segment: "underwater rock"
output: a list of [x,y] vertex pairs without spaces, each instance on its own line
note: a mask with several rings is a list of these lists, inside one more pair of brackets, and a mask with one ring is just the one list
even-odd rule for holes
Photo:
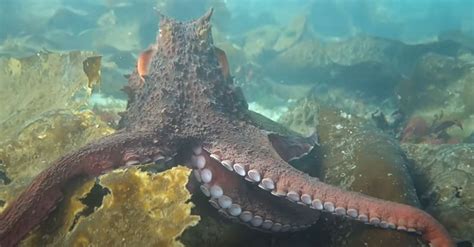
[[414,45],[405,44],[398,41],[362,35],[358,35],[341,41],[333,42],[323,42],[314,38],[303,38],[286,50],[267,60],[262,65],[271,77],[275,80],[293,84],[298,83],[325,83],[351,89],[356,89],[377,97],[393,95],[395,87],[406,75],[411,73],[416,62],[421,56],[429,52],[435,52],[443,55],[452,56],[464,49],[461,45],[448,41]]
[[[314,99],[306,99],[288,111],[288,115],[282,118],[283,124],[287,124],[292,130],[298,131],[316,127],[320,138],[321,150],[318,154],[320,162],[318,166],[313,165],[305,165],[302,169],[318,177],[325,182],[336,185],[348,190],[355,191],[387,200],[419,206],[414,187],[406,168],[406,161],[403,153],[396,141],[369,125],[364,120],[345,112],[320,105]],[[359,223],[346,220],[323,214],[324,230],[333,233],[332,246],[419,246],[417,239],[413,236],[394,231],[385,231],[369,227]],[[304,127],[305,123],[310,125]],[[313,109],[318,109],[317,113]]]
[[464,139],[464,143],[474,143],[474,132],[472,132],[469,136]]
[[[332,62],[342,65],[347,66],[366,63],[375,63],[389,65],[397,65],[402,64],[402,60],[407,55],[402,53],[406,45],[399,41],[364,35],[357,35],[352,38],[338,42],[330,42],[327,44],[326,51]],[[390,59],[397,59],[394,61],[390,61]],[[395,67],[394,69],[399,69]]]
[[457,138],[450,135],[448,131],[452,132],[451,129],[459,130],[463,131],[463,124],[458,120],[454,119],[445,119],[442,111],[439,115],[435,115],[433,120],[431,124],[428,124],[424,118],[418,116],[414,116],[410,118],[401,133],[400,140],[403,143],[414,143],[437,144],[456,144],[461,142],[461,138]]
[[311,37],[312,33],[308,28],[308,24],[307,15],[302,14],[295,17],[289,25],[281,33],[273,46],[273,50],[277,52],[281,52],[289,48],[299,41],[305,35]]
[[[359,192],[387,200],[408,204],[420,207],[411,178],[407,170],[403,152],[395,140],[354,116],[347,115],[340,111],[321,108],[319,116],[321,120],[318,128],[323,156],[321,166],[322,173],[321,177],[324,181],[341,186],[346,189]],[[346,224],[346,229],[338,229],[339,233],[346,231],[348,235],[334,239],[336,247],[346,242],[346,246],[378,245],[387,246],[419,246],[415,237],[395,232],[384,232],[379,229],[367,228],[353,222]],[[338,234],[334,236],[344,236],[344,234]]]
[[319,123],[318,118],[319,120],[319,109],[320,105],[316,101],[309,98],[301,98],[297,103],[297,104],[291,112],[289,111],[280,118],[279,121],[294,131],[298,132],[305,136],[308,136],[316,131],[316,127],[317,127]]
[[441,222],[455,239],[469,241],[474,244],[474,144],[440,145],[418,144],[403,144],[402,147],[411,161],[409,167],[411,174],[416,177],[415,184],[422,203],[426,206],[426,210]]
[[190,214],[193,204],[188,202],[191,196],[186,187],[190,172],[188,168],[179,166],[158,174],[150,174],[140,171],[135,168],[115,171],[99,177],[96,185],[105,190],[102,194],[99,205],[85,216],[84,212],[89,205],[84,205],[94,183],[89,182],[79,186],[58,211],[51,221],[57,218],[58,228],[50,226],[52,222],[47,221],[27,239],[23,242],[23,246],[115,246],[119,245],[126,246],[183,246],[176,238],[181,235],[186,228],[196,225],[200,217]]
[[[452,99],[452,94],[456,92],[460,93],[460,91],[464,85],[460,80],[466,74],[468,67],[460,60],[455,58],[433,53],[429,53],[419,59],[414,68],[412,76],[401,81],[397,89],[400,99],[402,110],[407,113],[411,113],[421,108],[426,108],[428,107],[437,108],[443,107],[448,95]],[[446,92],[448,90],[451,92]]]
[[279,54],[273,59],[267,62],[264,66],[270,76],[275,80],[293,84],[298,83],[325,83],[333,85],[344,86],[345,88],[358,89],[372,94],[381,95],[387,95],[400,79],[402,72],[400,71],[399,61],[394,61],[392,53],[399,50],[403,47],[401,43],[377,38],[362,36],[358,36],[345,41],[330,43],[323,43],[316,39],[304,39],[294,45],[288,49]]
[[84,30],[92,28],[95,26],[94,20],[95,16],[91,16],[80,11],[75,10],[70,8],[59,7],[59,8],[55,10],[54,14],[48,19],[47,24],[47,29],[60,29],[67,32],[78,33]]
[[433,53],[427,53],[420,58],[414,67],[414,71],[412,77],[414,80],[418,81],[418,85],[421,89],[425,89],[429,86],[433,86],[440,87],[446,86],[450,82],[458,80],[466,71],[468,69],[464,63],[460,60],[455,57],[448,56],[444,56],[439,54]]
[[429,53],[420,58],[413,71],[412,76],[401,81],[398,86],[397,92],[400,97],[400,103],[401,111],[409,115],[422,117],[429,122],[433,119],[435,115],[444,115],[444,119],[459,121],[464,128],[451,128],[449,134],[460,140],[468,136],[474,129],[474,119],[471,117],[474,112],[474,87],[472,82],[474,81],[474,64],[461,56],[446,56],[433,53]]
[[101,51],[108,47],[112,47],[118,50],[127,51],[138,51],[142,47],[141,40],[139,35],[140,31],[140,23],[131,22],[133,23],[125,23],[122,25],[118,25],[105,27],[101,27],[85,30],[77,35],[76,39],[81,42],[87,44],[87,47],[91,47],[93,49]]
[[263,65],[269,76],[277,81],[307,81],[311,80],[311,82],[318,81],[325,81],[329,78],[327,71],[331,70],[334,66],[331,62],[330,59],[324,51],[323,44],[315,40],[305,40],[300,42],[299,42],[290,48],[277,55],[274,59],[272,59]]
[[[353,66],[366,63],[392,65],[397,62],[388,60],[394,55],[390,56],[390,52],[398,51],[403,48],[403,44],[399,42],[378,38],[367,36],[355,36],[353,38],[337,42],[332,42],[324,43],[316,39],[304,39],[296,45],[277,56],[275,63],[280,64],[286,64],[291,65],[290,61],[297,64],[293,65],[294,69],[299,69],[299,72],[293,71],[292,74],[297,73],[303,73],[300,77],[305,76],[309,77],[307,70],[319,68],[326,73],[325,78],[328,80],[332,77],[327,74],[332,67],[338,70],[334,72],[342,73],[342,66]],[[294,70],[291,66],[288,70]],[[285,73],[286,71],[276,75]]]
[[474,37],[470,35],[466,32],[464,32],[460,30],[449,30],[447,31],[442,31],[438,36],[438,40],[445,41],[445,40],[452,41],[459,43],[466,47],[467,47],[472,50],[474,50]]
[[264,53],[274,45],[278,38],[281,32],[280,28],[274,25],[266,25],[253,29],[245,34],[246,39],[244,44],[243,49],[247,58],[251,60],[260,58],[265,55]]
[[462,97],[465,108],[466,115],[467,114],[474,114],[474,73],[472,72],[466,75],[462,80],[464,81],[464,87],[461,92]]

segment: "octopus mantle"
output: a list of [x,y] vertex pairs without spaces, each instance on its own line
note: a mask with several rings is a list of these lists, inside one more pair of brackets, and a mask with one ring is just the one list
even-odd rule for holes
[[16,200],[12,201],[0,216],[0,247],[14,246],[54,210],[64,195],[63,186],[73,178],[81,176],[96,176],[115,168],[150,162],[187,163],[193,170],[201,191],[209,198],[209,202],[224,216],[259,230],[275,232],[297,231],[308,227],[316,222],[321,211],[329,212],[379,227],[421,234],[424,240],[437,247],[450,247],[455,245],[445,230],[434,218],[421,210],[410,206],[381,200],[328,185],[290,166],[288,161],[309,153],[316,142],[314,137],[304,138],[281,128],[270,130],[262,128],[249,111],[241,92],[234,86],[228,71],[226,59],[213,44],[210,24],[211,10],[199,19],[183,23],[161,16],[160,28],[156,43],[130,77],[126,91],[129,95],[129,103],[121,121],[122,128],[114,134],[90,144],[58,160],[49,168],[42,172]]

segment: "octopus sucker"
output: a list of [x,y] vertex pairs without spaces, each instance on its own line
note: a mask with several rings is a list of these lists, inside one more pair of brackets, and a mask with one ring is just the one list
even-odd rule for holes
[[[314,214],[311,221],[307,221],[301,214],[300,220],[304,222],[298,223],[293,214],[289,214],[284,217],[277,217],[255,208],[255,206],[236,196],[232,192],[234,187],[240,187],[237,183],[250,183],[255,186],[254,180],[250,181],[235,173],[229,170],[216,159],[211,157],[215,155],[207,153],[202,153],[206,161],[206,166],[200,169],[198,167],[195,171],[200,171],[197,181],[201,183],[201,191],[205,196],[210,198],[209,202],[211,206],[217,209],[221,215],[225,217],[246,225],[252,228],[262,231],[274,232],[283,231],[294,231],[307,228],[317,221],[318,214]],[[246,193],[249,198],[256,198],[261,196],[251,191],[247,191],[241,189],[238,193]],[[216,178],[211,180],[206,180],[204,176]],[[208,172],[212,175],[203,174],[202,171]],[[244,186],[240,186],[242,188],[246,188]],[[269,209],[272,206],[268,205]]]

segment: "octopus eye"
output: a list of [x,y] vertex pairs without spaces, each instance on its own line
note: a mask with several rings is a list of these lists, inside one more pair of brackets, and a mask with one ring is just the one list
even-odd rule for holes
[[160,25],[158,31],[157,40],[166,40],[170,39],[173,35],[173,26],[168,23],[163,23],[163,25]]
[[206,24],[206,25],[200,27],[197,31],[197,35],[200,40],[204,42],[207,42],[210,38],[211,25],[210,24]]

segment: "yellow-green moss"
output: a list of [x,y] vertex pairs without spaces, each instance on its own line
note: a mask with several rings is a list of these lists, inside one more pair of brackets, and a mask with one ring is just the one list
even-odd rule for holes
[[81,216],[76,224],[72,226],[74,219],[83,206],[79,199],[84,197],[91,187],[91,182],[86,183],[75,190],[55,217],[62,218],[59,228],[52,232],[47,230],[53,226],[45,224],[24,242],[24,246],[85,246],[184,246],[176,239],[187,227],[196,225],[199,220],[199,216],[190,215],[193,204],[189,202],[190,194],[185,187],[190,173],[190,169],[180,166],[158,174],[151,174],[134,169],[120,170],[99,177],[99,184],[109,190],[110,194],[104,196],[102,204],[99,209],[87,216]]

